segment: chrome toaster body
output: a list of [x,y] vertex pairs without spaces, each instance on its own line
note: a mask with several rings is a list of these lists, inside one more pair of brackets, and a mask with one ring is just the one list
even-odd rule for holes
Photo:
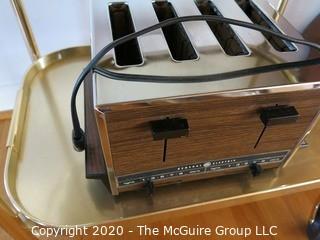
[[[99,136],[112,193],[116,195],[120,192],[136,189],[152,184],[159,185],[200,179],[247,171],[258,164],[265,168],[278,167],[288,160],[311,127],[318,114],[320,100],[319,83],[310,81],[305,73],[312,68],[262,74],[239,78],[203,83],[176,84],[124,82],[106,78],[97,74],[93,74],[93,106],[95,110]],[[284,62],[303,60],[309,57],[310,48],[277,39],[253,30],[226,24],[199,21],[177,24],[169,28],[159,29],[134,40],[106,55],[100,65],[117,72],[137,74],[174,76],[192,76],[225,72]],[[301,38],[300,34],[281,16],[274,20],[275,11],[266,0],[239,1],[233,0],[178,0],[160,1],[138,0],[116,1],[91,0],[91,34],[93,56],[107,44],[126,34],[143,29],[171,17],[194,15],[216,15],[262,25],[291,36]],[[294,122],[272,126],[266,130],[266,135],[257,146],[257,140],[263,128],[262,110],[280,106],[295,107],[296,113]],[[156,137],[152,123],[171,119],[170,125],[175,126],[175,120],[183,119],[187,121],[187,134],[169,134],[167,138]]]

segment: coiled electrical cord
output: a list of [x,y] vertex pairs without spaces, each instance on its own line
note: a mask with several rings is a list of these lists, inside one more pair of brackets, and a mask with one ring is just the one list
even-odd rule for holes
[[270,34],[279,38],[293,43],[305,45],[320,51],[320,45],[318,44],[295,38],[294,38],[258,25],[224,17],[207,15],[198,15],[194,16],[188,16],[172,18],[125,36],[114,41],[107,45],[96,54],[80,74],[74,86],[71,98],[71,114],[73,127],[72,136],[74,148],[78,151],[82,151],[86,148],[85,134],[80,125],[76,105],[76,97],[80,87],[85,78],[91,71],[109,78],[122,81],[144,82],[159,83],[187,83],[208,82],[241,77],[250,75],[270,72],[289,69],[298,67],[302,67],[320,64],[320,57],[318,58],[292,62],[276,64],[222,73],[196,76],[163,76],[143,75],[118,73],[96,66],[103,56],[114,48],[124,43],[150,32],[158,29],[164,27],[179,23],[193,21],[214,21],[243,27]]

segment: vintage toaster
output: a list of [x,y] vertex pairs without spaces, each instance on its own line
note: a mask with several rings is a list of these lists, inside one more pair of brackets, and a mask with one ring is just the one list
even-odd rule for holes
[[[126,82],[109,79],[94,73],[85,84],[86,122],[85,121],[87,139],[86,158],[87,178],[107,178],[113,195],[117,195],[121,192],[144,188],[151,190],[155,186],[196,180],[231,174],[247,172],[257,175],[264,169],[275,168],[283,165],[295,151],[312,126],[319,112],[320,96],[319,85],[309,79],[307,72],[317,67],[310,67],[284,71],[279,71],[220,81],[200,83],[150,83]],[[311,49],[257,31],[221,23],[198,21],[177,24],[154,31],[117,47],[112,54],[106,55],[101,64],[117,72],[157,75],[197,75],[224,72],[282,62],[302,60],[308,58]],[[107,44],[118,38],[175,16],[198,15],[213,15],[227,17],[261,25],[295,37],[302,37],[282,16],[276,16],[275,11],[266,0],[170,0],[166,1],[134,0],[119,1],[91,0],[91,34],[93,56]]]

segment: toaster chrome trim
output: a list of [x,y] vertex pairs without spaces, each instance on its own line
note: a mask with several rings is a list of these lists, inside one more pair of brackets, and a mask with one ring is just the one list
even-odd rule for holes
[[[177,63],[170,60],[169,50],[161,30],[153,32],[138,38],[145,61],[142,66],[126,68],[119,68],[112,64],[112,56],[106,55],[101,64],[113,71],[124,73],[158,75],[185,75],[190,76],[194,75],[211,74],[277,63],[307,59],[309,52],[309,47],[300,46],[296,52],[278,52],[269,45],[261,33],[236,26],[231,26],[244,43],[252,52],[250,56],[229,56],[225,54],[206,22],[199,22],[203,28],[203,33],[207,37],[201,46],[195,43],[195,48],[199,51],[199,61],[186,61]],[[303,68],[294,70],[277,72],[221,81],[204,83],[177,84],[141,83],[123,82],[105,78],[95,74],[96,105],[103,105],[122,104],[128,102],[143,102],[156,100],[178,98],[187,96],[213,94],[219,93],[223,94],[236,91],[245,93],[257,88],[268,89],[299,83],[302,89],[311,83],[304,83],[303,75]],[[105,12],[106,4],[105,0],[91,0],[92,38],[92,54],[95,55],[103,46],[112,41],[105,26],[107,21]],[[137,31],[156,22],[156,17],[152,7],[152,1],[146,0],[126,0],[130,7]],[[251,22],[234,0],[211,0],[224,16]],[[288,35],[301,38],[300,34],[281,16],[275,24],[281,30],[285,30]],[[255,0],[263,10],[266,15],[271,19],[275,10],[264,0]],[[200,13],[193,0],[170,0],[174,2],[187,3]],[[181,17],[180,10],[175,6],[177,13]],[[190,27],[198,25],[187,25],[186,30]],[[147,16],[143,16],[144,11],[147,11]],[[157,42],[153,47],[151,42]],[[115,0],[111,2],[119,2]]]

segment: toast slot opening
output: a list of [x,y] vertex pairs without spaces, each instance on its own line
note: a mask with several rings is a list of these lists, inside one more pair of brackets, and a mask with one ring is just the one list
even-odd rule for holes
[[[210,21],[206,21],[212,31],[216,37],[221,46],[224,50],[226,54],[231,56],[248,55],[249,53],[246,47],[241,41],[229,24]],[[202,15],[210,15],[219,16],[223,17],[223,16],[216,6],[210,1],[206,0],[196,0],[195,2],[198,8]]]
[[[250,19],[253,23],[266,27],[276,32],[282,33],[281,32],[277,27],[252,1],[248,0],[237,0],[236,2]],[[296,51],[297,50],[295,46],[291,43],[289,42],[273,36],[267,33],[262,33],[268,41],[277,51],[284,52]]]
[[[116,40],[122,37],[135,32],[135,30],[132,19],[129,7],[126,3],[113,3],[109,5],[109,13],[113,40]],[[129,41],[118,46],[114,48],[115,56],[115,61],[116,65],[123,67],[127,66],[138,65],[142,64],[143,60],[137,39],[132,39],[134,40]]]
[[[181,23],[172,25],[161,28],[163,32],[173,59],[177,61],[194,60],[198,58],[198,56],[190,41],[186,32]],[[159,22],[172,18],[177,17],[177,15],[171,3],[165,1],[163,2],[153,2],[153,6]]]

